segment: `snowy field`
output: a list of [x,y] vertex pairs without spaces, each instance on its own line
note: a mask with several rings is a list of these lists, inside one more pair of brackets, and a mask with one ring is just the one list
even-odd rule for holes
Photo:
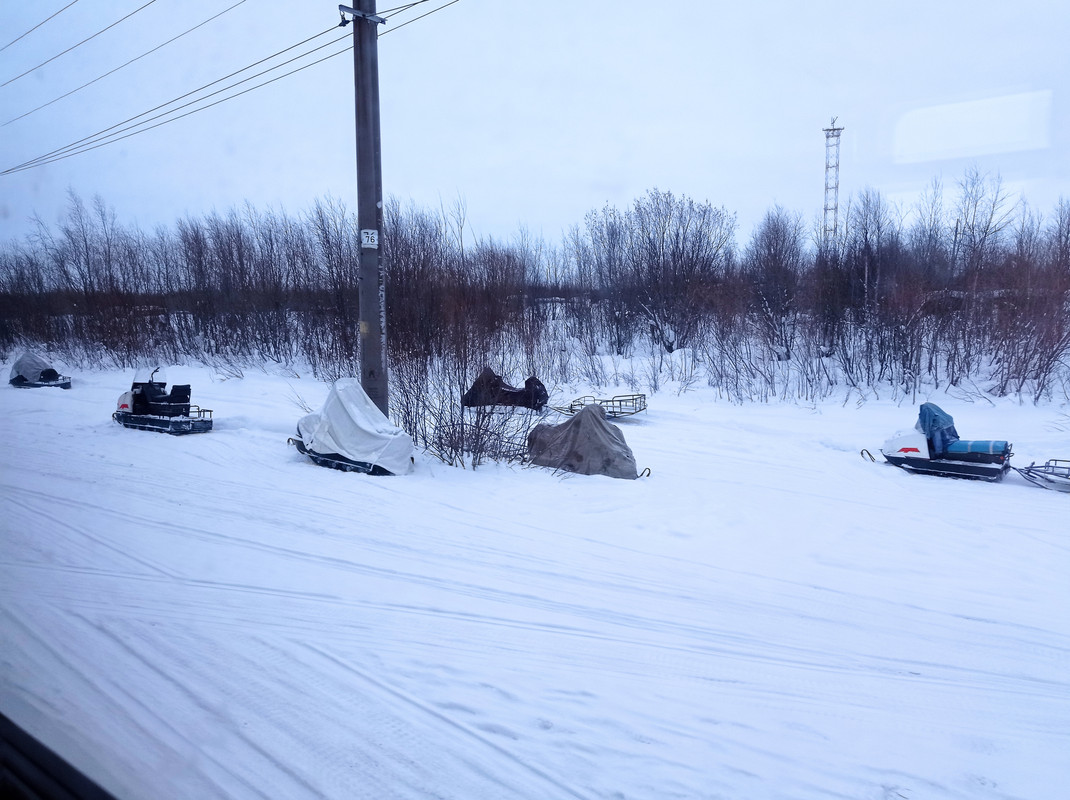
[[[317,381],[252,372],[230,380],[207,369],[168,368],[169,380],[193,385],[193,402],[215,410],[215,431],[182,438],[123,429],[109,416],[134,371],[78,373],[72,391],[0,389],[0,542],[0,709],[121,798],[613,799],[716,798],[849,798],[853,800],[1060,799],[1070,796],[1070,495],[1037,489],[1012,472],[1000,485],[918,476],[858,456],[916,420],[916,404],[836,399],[816,406],[724,404],[707,388],[649,395],[650,411],[619,423],[647,478],[632,482],[507,465],[460,471],[420,456],[412,476],[374,478],[317,468],[285,443],[303,412],[296,399],[318,408],[329,388]],[[1009,438],[1017,465],[1070,455],[1070,409],[940,393],[927,397],[953,415],[963,438]],[[551,394],[558,404],[588,389],[569,386]]]

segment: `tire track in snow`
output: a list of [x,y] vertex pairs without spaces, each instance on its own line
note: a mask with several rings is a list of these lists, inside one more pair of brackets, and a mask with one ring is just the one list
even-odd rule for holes
[[[95,763],[79,765],[106,788],[116,779],[109,777],[113,773],[126,772],[115,762],[129,758],[139,760],[147,756],[139,750],[142,744],[159,745],[161,732],[167,732],[171,740],[177,739],[186,744],[184,751],[198,751],[199,743],[188,736],[165,711],[168,707],[159,703],[159,698],[140,696],[135,689],[142,683],[127,680],[133,677],[124,673],[88,673],[67,653],[53,643],[54,628],[47,626],[47,634],[41,635],[35,627],[9,615],[10,629],[19,632],[18,640],[23,649],[35,649],[48,655],[47,659],[36,658],[40,671],[36,679],[41,684],[43,676],[49,676],[57,687],[79,687],[77,692],[79,712],[87,706],[96,712],[70,722],[77,738],[83,739],[86,752],[96,752]],[[93,732],[111,720],[120,720],[138,730],[137,742],[119,752],[111,748],[103,753],[94,747]],[[159,792],[167,788],[166,776],[154,772],[144,777],[153,782],[153,793]],[[116,637],[100,626],[89,623],[98,638],[115,641]],[[66,703],[54,706],[53,712],[60,720],[73,711]],[[241,780],[244,792],[262,796],[255,784]],[[189,781],[191,776],[183,770],[182,783]],[[220,761],[217,765],[224,771],[228,770],[227,763]],[[144,788],[134,796],[145,796]],[[204,787],[205,795],[215,794]],[[186,784],[183,791],[194,789]],[[120,658],[112,663],[123,663]]]
[[[318,647],[297,642],[307,650],[359,679],[363,683],[374,688],[379,692],[401,701],[424,716],[436,722],[462,734],[469,740],[477,743],[487,750],[495,752],[548,786],[570,797],[586,800],[588,796],[567,785],[535,766],[529,763],[514,753],[405,692],[393,687]],[[544,790],[535,795],[541,798],[547,798],[552,796]]]
[[[1035,676],[1013,675],[993,670],[965,669],[951,665],[873,653],[839,654],[835,663],[824,650],[737,632],[682,623],[660,617],[619,614],[611,621],[618,634],[589,625],[537,622],[506,616],[450,610],[445,608],[327,596],[205,581],[169,581],[139,575],[138,585],[155,584],[159,590],[130,592],[110,582],[115,575],[81,570],[63,571],[103,581],[80,587],[65,579],[56,596],[48,592],[41,598],[66,608],[78,608],[103,614],[105,618],[155,620],[170,623],[206,623],[225,630],[240,630],[251,623],[262,629],[297,630],[327,638],[360,639],[370,629],[396,627],[385,621],[396,615],[454,622],[461,625],[529,632],[609,645],[678,654],[699,659],[696,665],[712,658],[722,671],[726,661],[826,675],[856,676],[859,671],[886,679],[916,684],[985,687],[1030,698],[1050,698],[1067,684]],[[602,609],[548,602],[539,608],[556,611],[561,618],[607,623]],[[251,594],[288,601],[285,606],[256,607],[218,598],[220,594],[239,599]],[[366,622],[324,623],[344,610],[360,612],[349,617]],[[181,592],[181,602],[167,590]],[[770,606],[772,614],[783,608]],[[1060,650],[1050,654],[1058,660]],[[675,639],[665,637],[671,630]],[[1064,659],[1070,650],[1061,650]]]

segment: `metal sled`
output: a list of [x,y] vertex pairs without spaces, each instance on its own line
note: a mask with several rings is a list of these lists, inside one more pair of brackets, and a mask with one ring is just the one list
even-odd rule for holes
[[568,415],[574,415],[587,405],[596,404],[602,406],[608,417],[617,417],[633,415],[647,409],[646,394],[641,394],[616,395],[606,399],[596,398],[592,396],[582,396],[570,402],[568,406],[553,408],[557,411]]
[[1070,492],[1070,460],[1060,459],[1050,459],[1043,466],[1032,463],[1028,467],[1014,469],[1027,480],[1034,484],[1043,488],[1064,492]]

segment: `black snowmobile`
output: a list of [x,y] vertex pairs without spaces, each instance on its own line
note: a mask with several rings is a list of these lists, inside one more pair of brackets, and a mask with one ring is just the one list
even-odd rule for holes
[[900,433],[887,441],[881,451],[887,461],[912,472],[962,478],[1001,481],[1010,468],[1011,444],[1004,440],[964,440],[959,437],[952,417],[933,403],[922,403],[915,431]]
[[213,428],[212,410],[190,404],[191,385],[174,385],[169,392],[166,388],[166,382],[154,380],[159,367],[144,380],[134,379],[131,389],[120,396],[116,410],[112,416],[113,420],[129,428],[161,432],[177,435],[208,432]]
[[505,383],[504,379],[495,373],[489,367],[485,367],[468,391],[462,395],[462,407],[502,406],[523,407],[539,412],[545,406],[549,398],[544,384],[534,376],[527,378],[522,389]]
[[15,362],[10,372],[9,384],[17,388],[30,388],[53,387],[64,389],[71,389],[71,377],[60,375],[46,360],[34,353],[29,351],[22,354]]

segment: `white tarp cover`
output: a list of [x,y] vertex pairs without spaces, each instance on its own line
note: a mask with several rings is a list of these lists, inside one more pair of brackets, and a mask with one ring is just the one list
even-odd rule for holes
[[354,461],[377,465],[394,474],[407,474],[412,468],[413,443],[411,437],[387,418],[366,394],[358,380],[349,378],[336,381],[320,411],[306,416],[298,422],[298,432],[307,450],[323,455],[337,454]]
[[51,367],[51,364],[43,358],[35,353],[27,351],[20,356],[14,364],[10,372],[9,381],[21,376],[28,382],[39,382],[41,379],[41,373]]

